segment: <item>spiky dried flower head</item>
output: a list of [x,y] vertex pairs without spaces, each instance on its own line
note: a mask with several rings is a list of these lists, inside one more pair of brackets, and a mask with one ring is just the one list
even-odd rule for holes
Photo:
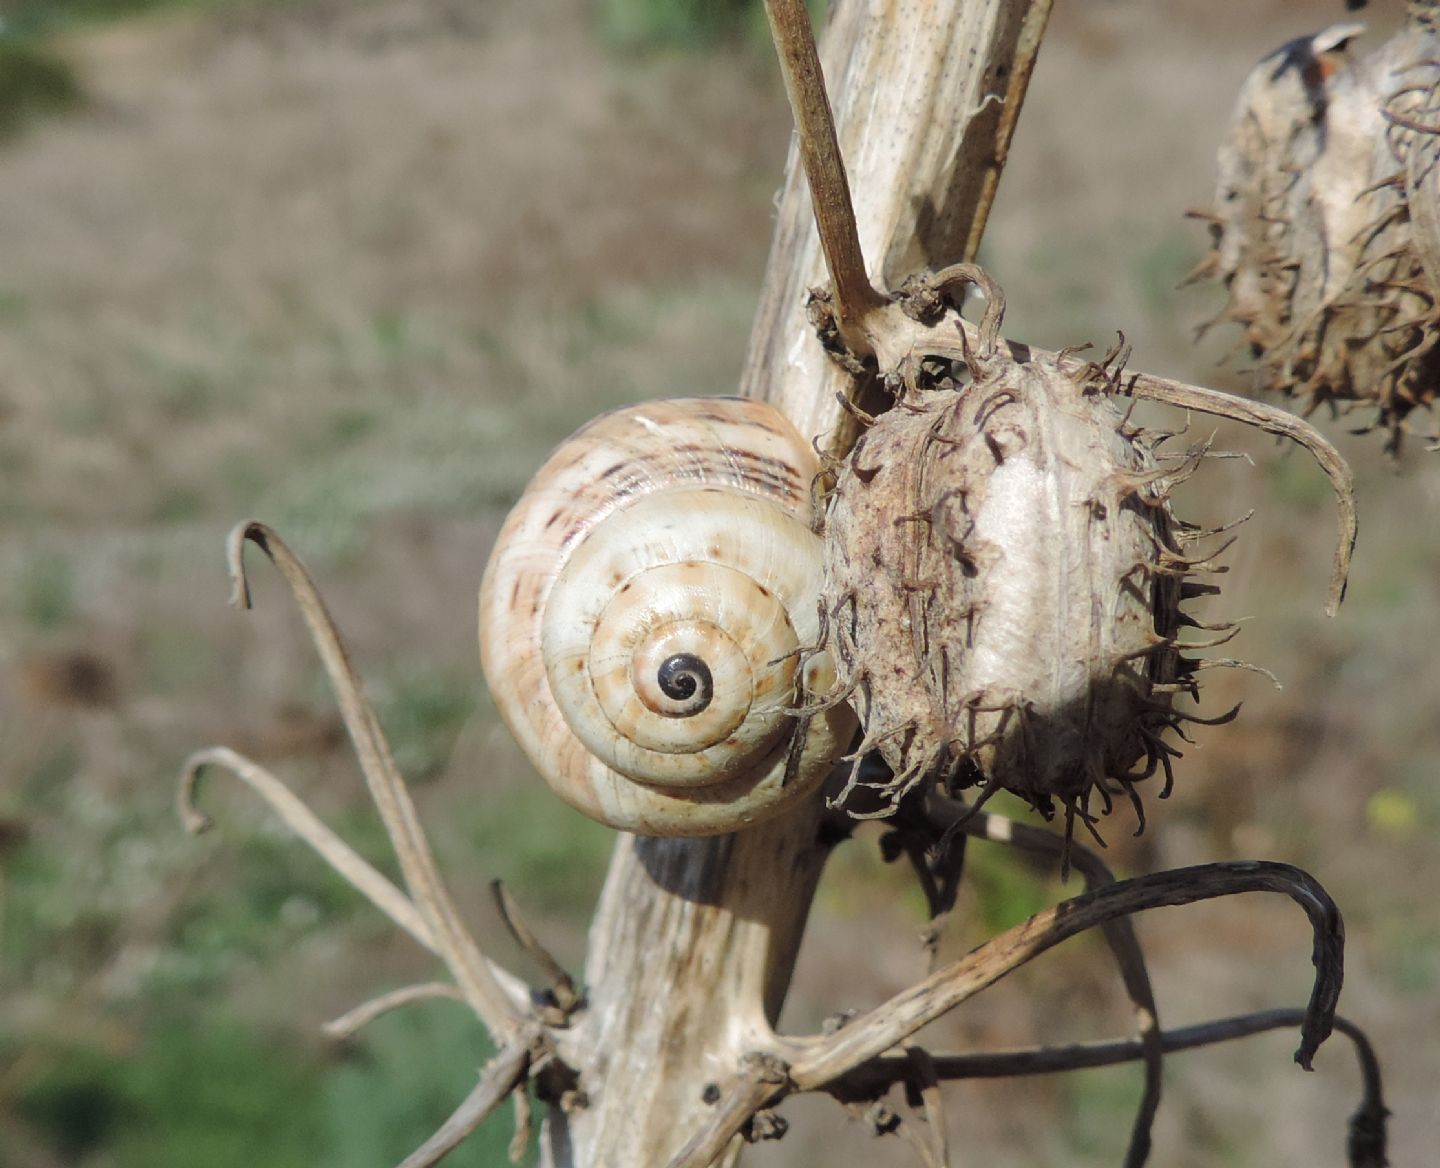
[[1139,804],[1134,784],[1161,772],[1168,792],[1175,748],[1165,737],[1184,717],[1174,706],[1175,695],[1194,692],[1196,660],[1185,656],[1177,634],[1190,620],[1180,610],[1184,598],[1216,589],[1201,577],[1219,569],[1193,546],[1204,534],[1174,518],[1168,495],[1204,455],[1203,449],[1169,458],[1158,450],[1165,438],[1130,424],[1120,397],[1120,353],[1095,363],[1074,352],[1043,354],[999,341],[1001,298],[992,285],[977,350],[966,344],[961,361],[920,357],[898,383],[898,402],[865,432],[839,471],[825,520],[827,641],[843,687],[866,729],[856,760],[878,750],[892,773],[878,782],[865,780],[858,764],[843,800],[861,814],[887,814],[906,793],[924,784],[1012,790],[1048,816],[1058,804],[1088,825],[1122,791]]
[[1357,58],[1349,47],[1364,26],[1347,23],[1289,42],[1259,63],[1244,83],[1219,158],[1216,203],[1211,218],[1212,251],[1195,273],[1223,280],[1230,300],[1217,320],[1239,323],[1261,387],[1296,396],[1309,409],[1369,403],[1395,451],[1416,407],[1431,406],[1440,390],[1440,56],[1440,0],[1411,0],[1408,25],[1368,57]]

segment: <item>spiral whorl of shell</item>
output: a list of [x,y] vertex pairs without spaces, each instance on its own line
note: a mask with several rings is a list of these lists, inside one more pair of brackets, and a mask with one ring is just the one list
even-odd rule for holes
[[819,467],[809,446],[777,410],[752,400],[713,398],[655,402],[620,410],[593,421],[559,447],[536,475],[499,535],[479,596],[482,661],[501,714],[538,770],[566,801],[597,820],[644,835],[703,835],[731,831],[759,821],[814,790],[848,743],[854,719],[844,707],[801,719],[794,714],[807,692],[830,687],[826,656],[804,657],[818,639],[818,598],[822,569],[821,543],[810,527],[812,481]]

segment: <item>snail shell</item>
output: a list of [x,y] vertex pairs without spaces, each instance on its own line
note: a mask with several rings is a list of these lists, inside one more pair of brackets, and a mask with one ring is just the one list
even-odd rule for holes
[[733,831],[764,819],[812,792],[848,745],[854,717],[843,705],[803,719],[792,714],[807,693],[826,692],[835,682],[828,655],[816,652],[823,551],[810,526],[810,485],[819,467],[809,446],[774,407],[745,399],[709,398],[653,402],[603,415],[562,443],[536,475],[499,534],[480,592],[481,661],[502,716],[537,769],[565,801],[596,820],[639,834],[695,836]]

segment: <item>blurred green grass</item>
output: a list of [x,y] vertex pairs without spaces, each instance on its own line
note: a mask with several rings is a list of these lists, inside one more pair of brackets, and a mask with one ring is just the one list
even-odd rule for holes
[[[321,1058],[297,1046],[294,1039],[258,1032],[251,1023],[226,1018],[224,1010],[192,1004],[159,1008],[139,1033],[113,1049],[92,1045],[27,1050],[27,1056],[44,1064],[18,1101],[18,1114],[70,1164],[104,1163],[121,1168],[239,1168],[259,1162],[274,1168],[389,1168],[418,1147],[453,1109],[493,1050],[478,1024],[452,1003],[416,1006],[402,1018],[382,1018],[338,1057]],[[498,1117],[452,1154],[447,1163],[485,1168],[504,1162],[513,1127],[508,1117]],[[0,1156],[7,1150],[0,1130]]]
[[[73,109],[82,102],[82,91],[77,77],[63,59],[41,48],[10,37],[0,27],[0,140],[16,132],[34,118]],[[0,316],[23,309],[23,302],[10,295],[0,302]]]
[[[742,42],[770,51],[768,26],[760,0],[597,0],[596,17],[600,33],[611,46],[621,49],[668,47],[692,50],[705,49],[724,42]],[[813,22],[823,21],[826,0],[806,0]]]
[[146,14],[186,8],[195,9],[228,5],[264,3],[268,0],[8,0],[3,13],[5,35],[17,38],[38,38],[85,25],[115,21]]

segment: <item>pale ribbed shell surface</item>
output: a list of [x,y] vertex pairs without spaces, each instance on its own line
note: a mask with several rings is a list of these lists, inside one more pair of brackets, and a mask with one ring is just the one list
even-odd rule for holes
[[646,835],[703,835],[731,831],[763,819],[814,790],[846,745],[855,725],[847,709],[828,711],[801,724],[786,711],[833,683],[824,654],[800,666],[798,650],[816,645],[822,544],[809,528],[811,482],[818,468],[809,446],[773,407],[742,399],[682,399],[643,404],[598,418],[557,449],[535,477],[500,534],[480,592],[482,662],[501,714],[538,770],[566,801],[601,822]]

